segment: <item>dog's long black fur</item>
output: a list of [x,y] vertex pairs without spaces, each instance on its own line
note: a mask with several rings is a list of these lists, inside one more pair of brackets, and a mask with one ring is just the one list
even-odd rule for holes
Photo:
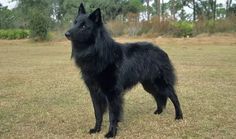
[[150,43],[144,42],[121,44],[114,41],[109,35],[103,25],[101,15],[100,9],[95,10],[92,14],[86,14],[83,4],[81,3],[78,14],[74,22],[74,26],[64,35],[72,42],[72,57],[74,58],[77,65],[81,70],[83,79],[89,90],[93,104],[96,121],[95,128],[90,129],[90,133],[100,132],[103,119],[103,115],[108,107],[109,113],[109,120],[110,124],[108,132],[104,137],[112,137],[116,136],[118,123],[122,115],[122,98],[123,92],[138,83],[142,84],[144,89],[153,96],[157,104],[157,108],[154,113],[157,114],[161,114],[166,105],[167,98],[170,98],[175,108],[176,119],[182,119],[183,117],[179,102],[174,88],[175,82],[175,76],[173,67],[170,60],[165,52],[158,47]]

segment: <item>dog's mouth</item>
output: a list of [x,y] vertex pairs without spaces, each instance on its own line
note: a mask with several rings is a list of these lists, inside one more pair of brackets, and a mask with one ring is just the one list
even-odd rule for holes
[[68,40],[71,40],[71,37],[70,32],[66,32],[65,35]]
[[71,38],[69,37],[65,37],[69,40],[71,40]]

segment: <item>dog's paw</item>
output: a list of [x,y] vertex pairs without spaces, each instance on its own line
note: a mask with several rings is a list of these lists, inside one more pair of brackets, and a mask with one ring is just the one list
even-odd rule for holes
[[183,119],[183,115],[177,115],[175,118],[175,120],[179,120]]
[[101,128],[93,128],[89,130],[89,134],[92,134],[97,133],[101,131]]
[[109,133],[105,134],[105,138],[111,138],[115,137],[117,132],[117,128],[112,128],[107,132]]
[[105,133],[105,138],[111,138],[115,137],[116,134],[112,131],[109,131],[106,135]]
[[162,109],[158,109],[153,113],[156,114],[160,114],[164,111]]

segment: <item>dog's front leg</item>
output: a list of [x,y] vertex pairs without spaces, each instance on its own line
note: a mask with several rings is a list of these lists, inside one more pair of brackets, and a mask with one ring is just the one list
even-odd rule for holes
[[96,122],[94,128],[90,129],[89,133],[91,134],[93,133],[100,132],[103,119],[103,114],[105,113],[107,106],[106,98],[102,93],[98,92],[90,92],[91,97],[93,104],[95,116]]
[[83,75],[83,77],[88,88],[90,93],[91,98],[93,105],[95,117],[96,120],[94,128],[90,129],[89,132],[91,134],[95,133],[100,132],[103,119],[103,115],[105,112],[107,108],[107,103],[106,96],[102,93],[101,93],[99,88],[94,81],[87,77],[88,76]]
[[109,123],[110,121],[109,129],[106,135],[105,136],[106,138],[115,137],[117,133],[118,121],[119,123],[122,113],[122,99],[119,92],[109,92],[111,93],[107,94],[107,98],[109,107]]

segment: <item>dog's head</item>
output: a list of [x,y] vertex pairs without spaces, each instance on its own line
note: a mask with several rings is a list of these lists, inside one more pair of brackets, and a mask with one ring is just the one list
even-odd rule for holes
[[92,39],[94,39],[96,30],[101,26],[102,26],[103,22],[102,24],[101,12],[99,8],[95,10],[95,11],[90,14],[86,14],[85,8],[84,7],[82,3],[81,2],[78,12],[78,14],[74,21],[73,27],[66,32],[65,35],[67,38],[68,39],[74,42],[83,43],[89,43],[95,40]]

